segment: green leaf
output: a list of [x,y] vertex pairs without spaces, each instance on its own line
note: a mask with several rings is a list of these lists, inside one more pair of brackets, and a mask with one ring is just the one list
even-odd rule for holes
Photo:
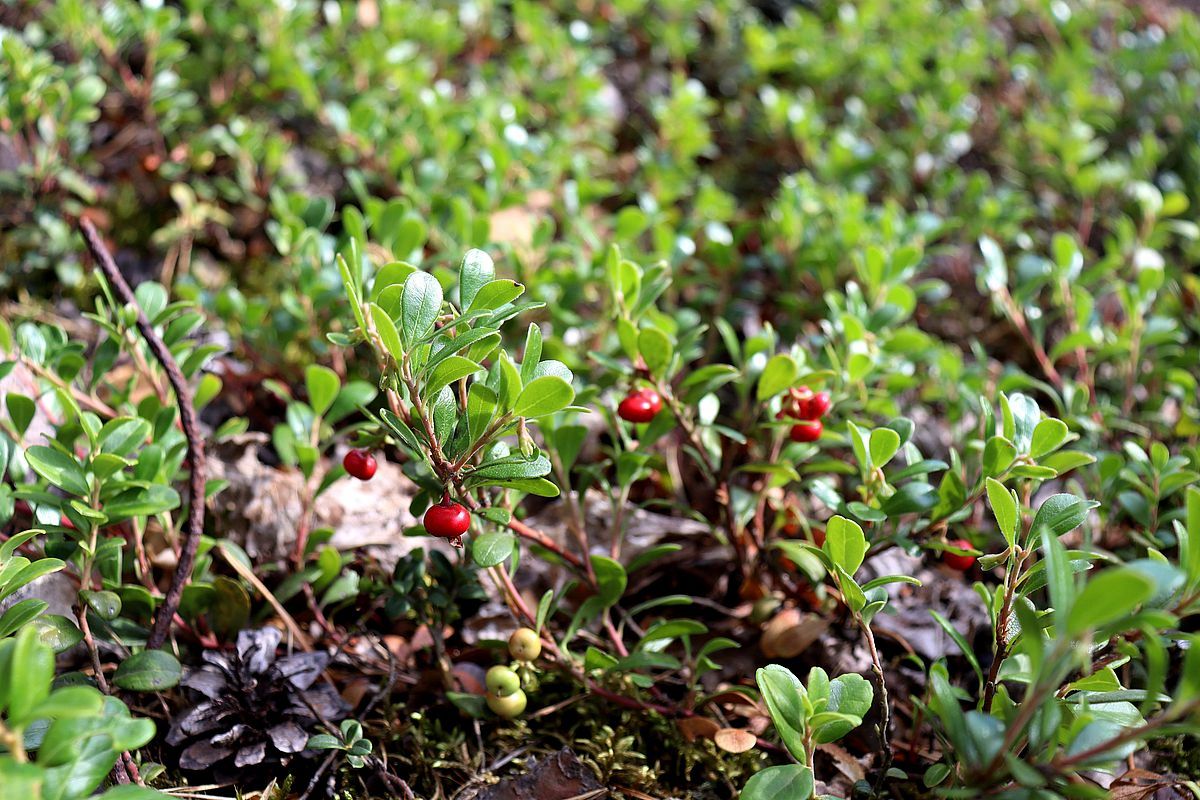
[[402,363],[405,349],[400,336],[392,319],[386,311],[375,303],[369,303],[368,307],[375,330],[385,349],[396,363]]
[[873,589],[896,583],[902,583],[919,587],[923,583],[918,579],[911,576],[899,574],[894,574],[877,577],[862,585],[861,589],[865,592],[869,592]]
[[627,584],[627,574],[620,563],[610,558],[599,555],[591,555],[591,561],[597,582],[597,596],[603,607],[607,608],[617,603],[624,594]]
[[1036,459],[1049,454],[1061,447],[1067,441],[1069,432],[1066,424],[1057,419],[1047,418],[1040,421],[1035,427],[1031,438],[1030,455]]
[[471,383],[468,394],[467,411],[467,419],[470,439],[475,442],[481,437],[491,424],[496,412],[496,398],[495,393],[481,382]]
[[1030,536],[1037,536],[1044,530],[1054,537],[1059,537],[1081,525],[1086,519],[1089,510],[1098,506],[1098,503],[1083,500],[1073,495],[1064,493],[1052,495],[1044,501],[1034,516],[1030,531]]
[[393,286],[402,286],[407,277],[417,271],[416,267],[406,262],[400,261],[386,263],[378,272],[372,284],[369,299],[377,301],[384,290]]
[[472,558],[477,565],[482,568],[487,568],[499,565],[512,556],[515,544],[515,536],[508,531],[492,531],[477,537],[472,544]]
[[1010,546],[1015,544],[1017,536],[1017,528],[1019,515],[1016,497],[999,482],[989,476],[986,480],[986,489],[988,498],[999,528]]
[[494,279],[495,275],[494,262],[488,253],[478,249],[471,249],[465,255],[460,265],[459,278],[460,307],[465,310],[471,307],[480,290]]
[[74,495],[85,497],[91,493],[82,467],[76,459],[51,447],[41,446],[34,446],[26,449],[25,458],[37,474],[54,485]]
[[689,619],[674,619],[666,620],[656,623],[647,629],[638,646],[641,647],[650,642],[668,639],[675,639],[687,636],[707,634],[708,628],[700,622]]
[[20,561],[14,559],[6,564],[4,569],[5,577],[0,584],[0,601],[9,596],[19,589],[48,574],[61,570],[65,564],[61,559],[45,557],[32,562],[20,556]]
[[958,647],[961,653],[968,661],[975,673],[982,688],[984,681],[984,677],[981,666],[973,650],[964,637],[958,631],[951,622],[935,609],[928,609],[937,623]]
[[162,650],[144,650],[131,656],[121,663],[113,677],[113,683],[122,688],[133,691],[163,691],[178,685],[182,674],[182,667],[174,655]]
[[524,285],[509,279],[502,279],[489,282],[479,290],[468,309],[472,311],[491,311],[506,305],[521,296],[525,290]]
[[1060,636],[1064,636],[1067,629],[1067,622],[1075,600],[1075,588],[1073,572],[1062,544],[1049,527],[1042,527],[1040,531],[1041,543],[1044,555],[1045,571],[1050,598],[1054,610],[1055,624]]
[[110,621],[115,619],[121,614],[122,604],[120,596],[111,591],[89,591],[85,590],[80,593],[85,600],[89,608],[93,612],[103,620]]
[[483,367],[477,363],[460,355],[451,355],[440,363],[427,378],[422,389],[426,397],[433,396],[449,385],[478,371]]
[[543,339],[540,327],[536,324],[531,324],[527,330],[527,334],[521,362],[521,382],[523,386],[535,377],[535,372],[541,357],[543,346]]
[[791,387],[799,377],[800,367],[790,355],[784,354],[777,354],[768,361],[760,375],[757,387],[757,399],[761,402],[770,398]]
[[28,598],[15,603],[0,614],[0,640],[8,637],[36,618],[48,608],[48,603],[42,600],[34,598]]
[[900,446],[901,442],[899,434],[890,428],[879,428],[872,431],[869,440],[869,450],[872,465],[877,468],[882,468],[894,457]]
[[18,434],[23,436],[34,417],[36,412],[36,404],[31,398],[15,393],[8,393],[5,398],[10,418]]
[[499,408],[503,412],[510,411],[515,404],[523,385],[521,375],[516,365],[508,354],[502,350],[493,367],[489,382],[496,390]]
[[807,692],[795,674],[781,665],[772,664],[757,670],[756,681],[763,699],[767,706],[773,723],[783,742],[793,756],[800,761],[806,761],[803,733],[808,715]]
[[1077,636],[1089,630],[1094,630],[1124,617],[1153,594],[1156,588],[1154,581],[1147,575],[1134,569],[1121,567],[1108,569],[1098,573],[1086,583],[1077,598],[1069,616],[1067,634],[1071,636]]
[[1179,538],[1179,556],[1180,564],[1186,574],[1189,587],[1200,585],[1200,488],[1190,487],[1186,490],[1185,509],[1186,524],[1177,526],[1177,530],[1182,534]]
[[542,455],[530,459],[519,453],[486,462],[466,473],[469,477],[499,480],[507,480],[517,478],[532,478],[543,477],[551,472],[551,465],[549,459]]
[[829,743],[837,740],[859,725],[870,709],[874,698],[873,686],[861,675],[850,673],[835,677],[829,684],[829,699],[823,711],[840,715],[844,718],[825,721],[819,720],[815,717],[811,720],[814,741],[820,744]]
[[806,766],[798,764],[790,764],[781,766],[770,767],[755,774],[749,779],[739,795],[739,800],[807,800],[812,796],[814,789],[814,779],[812,771]]
[[441,309],[443,298],[443,292],[440,284],[434,276],[424,272],[415,272],[406,279],[401,296],[400,323],[400,335],[405,346],[411,347],[422,340],[433,328]]
[[30,717],[35,719],[74,718],[90,716],[100,713],[103,705],[103,695],[92,686],[78,685],[59,688],[52,691],[50,695],[31,712]]
[[62,653],[79,643],[83,639],[83,635],[75,623],[64,616],[55,614],[44,614],[34,619],[28,628],[36,632],[39,639],[55,653]]
[[664,333],[656,328],[645,328],[638,334],[638,349],[651,374],[657,377],[662,377],[667,367],[670,363],[673,352],[673,346],[669,337]]
[[826,539],[822,549],[836,565],[840,566],[849,575],[853,575],[861,565],[867,551],[868,547],[862,528],[855,522],[839,515],[835,515],[828,521],[826,529]]
[[332,406],[340,388],[340,380],[334,371],[321,365],[309,365],[305,372],[305,381],[309,404],[317,416],[321,416]]
[[1041,417],[1041,412],[1035,401],[1026,395],[1019,393],[1009,396],[1001,394],[1001,404],[1005,419],[1005,436],[1013,442],[1019,452],[1029,452],[1032,439],[1033,432]]
[[846,604],[855,613],[861,612],[866,607],[867,599],[864,591],[847,571],[839,565],[835,565],[834,571],[838,578],[838,584]]
[[570,383],[558,376],[548,375],[534,379],[523,388],[512,411],[517,416],[531,418],[541,417],[561,410],[570,404],[574,398],[574,390]]
[[26,721],[30,712],[48,697],[55,670],[55,656],[51,648],[42,642],[37,631],[32,625],[19,632],[12,647],[6,676],[0,676],[0,680],[8,682],[8,701],[7,716],[10,721],[19,725]]
[[[445,331],[439,333],[431,342],[431,355],[422,366],[422,372],[428,373],[448,358],[465,349],[481,342],[494,340],[498,343],[500,337],[496,331],[483,328],[465,330],[454,337],[450,337]],[[473,361],[478,361],[474,348],[470,355]]]
[[994,477],[999,475],[1008,469],[1016,458],[1017,452],[1015,445],[1010,441],[1002,436],[992,436],[987,441],[985,445],[982,464],[985,476]]

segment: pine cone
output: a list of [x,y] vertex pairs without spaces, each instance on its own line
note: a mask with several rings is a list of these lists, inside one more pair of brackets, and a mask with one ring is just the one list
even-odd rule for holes
[[239,768],[265,764],[285,764],[305,750],[310,733],[322,719],[333,722],[342,719],[349,709],[330,684],[313,685],[331,660],[327,653],[299,653],[276,660],[275,654],[281,639],[280,630],[269,627],[239,632],[235,653],[203,652],[204,666],[188,670],[181,683],[206,698],[173,719],[166,741],[173,746],[184,746],[179,761],[180,769],[204,772],[232,757],[232,765]]

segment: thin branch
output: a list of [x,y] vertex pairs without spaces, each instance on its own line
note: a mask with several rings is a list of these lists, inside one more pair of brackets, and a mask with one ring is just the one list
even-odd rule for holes
[[197,550],[203,531],[205,508],[205,452],[191,389],[170,351],[151,325],[137,301],[135,296],[92,223],[85,217],[80,217],[79,227],[96,266],[100,269],[119,298],[136,311],[136,325],[151,352],[162,367],[175,394],[182,428],[187,441],[187,452],[191,470],[188,491],[189,510],[176,569],[165,597],[155,616],[153,628],[147,640],[147,649],[157,649],[163,646],[194,566]]

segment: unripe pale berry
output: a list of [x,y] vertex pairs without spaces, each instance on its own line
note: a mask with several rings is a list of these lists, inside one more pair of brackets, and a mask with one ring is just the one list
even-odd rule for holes
[[355,449],[348,452],[343,459],[343,465],[349,475],[363,481],[368,481],[376,474],[377,464],[376,460],[367,450]]
[[520,628],[511,635],[508,641],[509,652],[516,661],[534,662],[540,654],[542,647],[541,641],[536,632],[529,628]]
[[445,497],[441,502],[429,507],[424,516],[423,521],[426,530],[430,535],[442,538],[455,539],[459,537],[468,530],[470,523],[470,514],[466,507]]
[[791,441],[808,443],[817,441],[820,437],[823,430],[823,425],[820,420],[804,421],[792,426],[790,432]]
[[506,696],[498,696],[491,693],[486,693],[486,701],[489,708],[500,717],[510,719],[518,716],[524,712],[527,704],[527,698],[524,691],[518,690]]
[[488,693],[500,697],[505,697],[519,691],[521,687],[519,676],[511,668],[501,665],[495,665],[488,670],[485,677],[485,683]]

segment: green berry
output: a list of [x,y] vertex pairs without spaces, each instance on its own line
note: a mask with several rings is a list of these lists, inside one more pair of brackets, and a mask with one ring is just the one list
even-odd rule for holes
[[527,704],[527,698],[524,692],[519,689],[506,696],[498,696],[490,692],[486,696],[486,701],[490,709],[501,718],[510,719],[518,716],[524,712]]
[[490,668],[486,674],[485,682],[489,695],[495,695],[499,697],[505,697],[520,692],[521,684],[519,677],[511,668],[501,665],[497,665]]
[[520,628],[511,635],[508,641],[509,652],[515,660],[525,662],[534,662],[541,653],[542,645],[540,638],[534,630],[527,628]]

